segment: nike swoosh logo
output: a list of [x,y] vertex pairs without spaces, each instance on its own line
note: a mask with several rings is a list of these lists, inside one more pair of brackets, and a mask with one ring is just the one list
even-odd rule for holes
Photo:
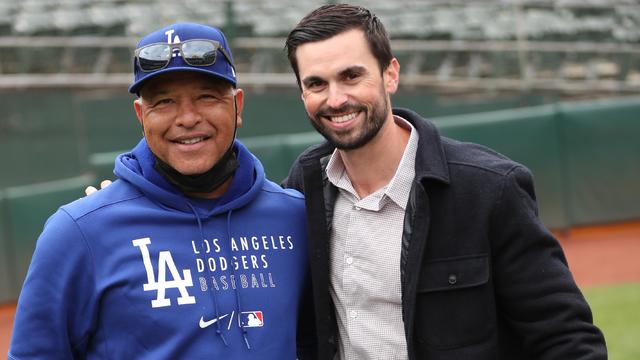
[[205,321],[202,316],[199,322],[199,326],[203,329],[213,324],[219,320],[224,318],[230,314],[225,314],[225,315],[215,318],[211,320]]

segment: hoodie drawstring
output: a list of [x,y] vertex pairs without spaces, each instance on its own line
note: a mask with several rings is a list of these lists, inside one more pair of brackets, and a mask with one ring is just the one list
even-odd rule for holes
[[[248,350],[252,350],[248,339],[248,333],[246,327],[243,327],[239,321],[239,327],[241,328],[244,341],[246,346]],[[231,220],[232,210],[229,210],[227,214],[227,233],[229,241],[231,242]],[[242,310],[240,296],[240,291],[235,290],[236,303],[238,314],[242,314]],[[235,266],[230,266],[233,273],[234,278],[236,277]]]
[[[202,243],[205,239],[204,232],[201,219],[197,211],[188,201],[187,204],[193,213],[196,219],[200,233]],[[240,327],[245,344],[248,350],[251,350],[251,348],[246,327],[243,327],[240,321],[238,321],[238,327]],[[227,211],[227,236],[230,244],[232,240],[231,230],[231,222],[232,210]],[[237,288],[235,291],[236,306],[239,317],[242,313],[242,309],[240,296],[240,292]],[[216,321],[216,332],[226,346],[230,346],[229,345],[221,329],[220,321]],[[211,296],[215,314],[215,318],[219,319],[219,312],[217,298],[213,290]],[[234,279],[236,276],[235,265],[231,265],[231,269]],[[202,245],[198,244],[200,254],[204,253],[202,249]],[[212,275],[210,269],[207,268],[210,276]],[[206,264],[202,258],[200,259]]]
[[[196,219],[200,231],[201,241],[197,243],[201,254],[203,254],[202,244],[200,243],[204,242],[205,238],[201,220],[195,208],[191,204],[187,202],[187,204],[192,211]],[[215,316],[216,319],[219,319],[219,312],[217,298],[215,293],[212,289],[210,298],[212,299]],[[230,346],[221,330],[220,325],[220,321],[216,321],[216,332],[226,346]],[[206,265],[205,266],[208,270],[210,276],[211,272]],[[207,263],[201,258],[201,259],[205,265]]]

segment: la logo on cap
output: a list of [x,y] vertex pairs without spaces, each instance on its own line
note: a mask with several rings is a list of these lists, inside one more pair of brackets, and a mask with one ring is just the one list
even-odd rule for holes
[[[172,40],[172,33],[173,35],[175,31],[174,29],[170,29],[165,32],[165,35],[167,35],[167,43],[170,44],[174,44],[179,43],[181,42],[179,37],[176,33]],[[174,49],[172,55],[172,57],[181,56],[181,54],[179,50],[178,49]]]

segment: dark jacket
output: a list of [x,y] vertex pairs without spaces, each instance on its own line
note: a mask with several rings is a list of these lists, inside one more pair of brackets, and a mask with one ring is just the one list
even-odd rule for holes
[[[394,109],[394,113],[411,122],[418,132],[419,140],[415,166],[416,174],[406,211],[401,253],[402,308],[409,358],[434,360],[467,359],[480,360],[573,359],[607,359],[604,336],[593,324],[590,309],[574,281],[559,243],[544,226],[538,217],[532,177],[528,169],[485,147],[441,137],[433,124],[409,110]],[[309,237],[309,244],[317,350],[320,359],[332,359],[336,349],[338,334],[334,310],[329,291],[329,235],[337,190],[328,180],[324,169],[334,148],[324,143],[308,149],[297,159],[283,185],[305,192]]]

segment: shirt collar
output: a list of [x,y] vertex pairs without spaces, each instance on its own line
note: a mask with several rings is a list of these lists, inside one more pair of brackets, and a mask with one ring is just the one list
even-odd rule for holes
[[[415,175],[415,164],[416,154],[419,136],[413,125],[400,116],[394,115],[394,119],[397,124],[407,129],[410,129],[410,135],[409,140],[404,150],[401,160],[394,176],[391,180],[385,187],[384,196],[380,196],[380,191],[373,192],[370,197],[375,195],[381,202],[388,198],[405,210],[408,201],[411,188]],[[339,151],[335,149],[330,158],[326,167],[326,171],[328,179],[333,185],[348,192],[358,199],[357,194],[347,174]]]
[[410,192],[415,175],[415,162],[419,135],[413,125],[404,119],[398,116],[394,116],[397,124],[411,130],[410,136],[399,165],[394,176],[391,180],[387,187],[386,194],[399,206],[405,211],[408,201]]

